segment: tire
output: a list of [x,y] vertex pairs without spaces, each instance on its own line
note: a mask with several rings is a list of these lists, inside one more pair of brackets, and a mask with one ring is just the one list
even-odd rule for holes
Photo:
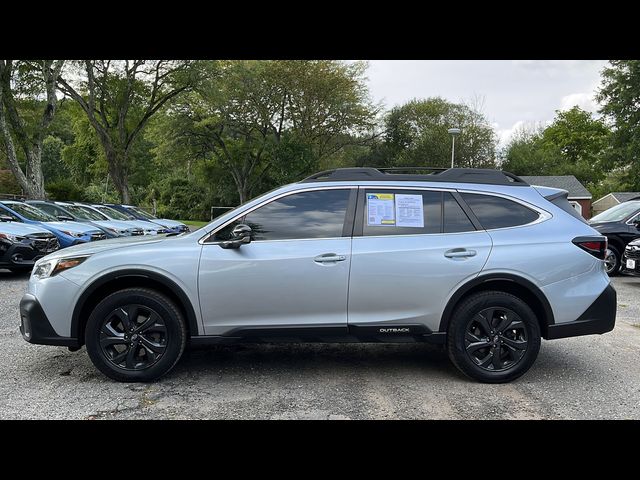
[[[621,265],[621,256],[617,248],[610,245],[606,253],[605,262],[605,267],[608,275],[611,277],[617,276],[619,273]],[[608,259],[614,265],[610,271],[609,263],[606,263]],[[611,256],[612,261],[608,258]]]
[[170,371],[181,357],[185,347],[187,335],[184,319],[179,309],[170,299],[156,291],[144,288],[129,288],[114,293],[106,297],[95,307],[88,320],[85,331],[85,341],[88,354],[95,367],[111,379],[123,382],[146,382],[156,380]]
[[[519,298],[508,293],[497,291],[488,291],[474,294],[464,300],[455,310],[448,329],[447,350],[452,363],[463,373],[471,378],[484,383],[503,383],[512,381],[527,372],[537,357],[541,340],[540,329],[536,316],[528,305]],[[491,320],[490,324],[482,320]]]

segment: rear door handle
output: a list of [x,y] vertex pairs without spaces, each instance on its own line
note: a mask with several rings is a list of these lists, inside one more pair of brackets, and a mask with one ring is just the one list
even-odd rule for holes
[[455,249],[449,250],[444,253],[444,256],[448,258],[459,258],[472,257],[476,255],[478,253],[474,250],[469,250],[461,248],[459,248]]
[[329,263],[334,262],[345,261],[347,257],[344,255],[338,255],[334,253],[325,253],[327,254],[322,254],[315,257],[314,261],[318,263]]

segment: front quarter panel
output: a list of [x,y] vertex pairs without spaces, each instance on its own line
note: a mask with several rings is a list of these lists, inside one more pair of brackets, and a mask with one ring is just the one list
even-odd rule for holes
[[132,270],[143,272],[151,272],[170,280],[182,290],[193,307],[196,316],[199,332],[202,333],[202,321],[198,304],[197,288],[198,280],[198,264],[202,246],[198,244],[196,240],[184,237],[180,239],[176,238],[161,242],[144,243],[124,248],[103,251],[97,254],[93,255],[80,266],[64,272],[58,275],[71,282],[79,287],[73,299],[68,302],[68,312],[65,316],[70,324],[75,305],[86,290],[90,288],[92,284],[105,276],[119,271]]

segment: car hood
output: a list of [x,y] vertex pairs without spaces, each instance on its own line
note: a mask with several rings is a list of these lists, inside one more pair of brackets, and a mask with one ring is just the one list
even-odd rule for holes
[[100,226],[106,228],[121,230],[130,230],[138,227],[133,226],[127,222],[115,220],[101,220],[99,221],[92,221],[92,223]]
[[68,231],[76,233],[82,233],[86,234],[93,233],[99,233],[99,230],[94,227],[93,226],[72,221],[53,221],[49,222],[42,222],[43,224],[62,231]]
[[145,230],[151,230],[156,231],[160,229],[161,228],[159,225],[149,222],[141,220],[127,220],[122,222],[125,223],[129,225],[130,227],[133,226],[144,229]]
[[19,222],[0,222],[0,233],[4,233],[14,235],[26,235],[39,233],[52,235],[50,231],[41,227],[35,225],[31,225]]
[[612,233],[619,232],[622,227],[624,230],[624,224],[621,222],[593,222],[588,225],[595,229],[601,233]]
[[176,221],[162,218],[163,219],[157,219],[153,221],[159,223],[163,225],[171,228],[184,226],[185,224],[181,222]]
[[71,256],[82,255],[93,255],[105,251],[120,248],[125,248],[134,245],[151,244],[169,240],[165,235],[150,238],[149,236],[118,237],[111,239],[102,240],[98,242],[91,242],[75,245],[53,253],[46,256],[45,259],[52,259]]

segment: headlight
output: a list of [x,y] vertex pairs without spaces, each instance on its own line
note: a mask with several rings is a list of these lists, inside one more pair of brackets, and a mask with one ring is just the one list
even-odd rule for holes
[[65,231],[61,230],[61,232],[69,236],[71,236],[75,238],[79,238],[85,235],[85,234],[81,232],[77,232]]
[[0,239],[5,239],[13,243],[18,243],[25,239],[26,237],[8,234],[0,233]]
[[126,230],[119,230],[114,228],[104,227],[107,230],[112,234],[116,235],[117,236],[129,235],[130,233]]
[[79,256],[75,257],[70,257],[39,261],[35,265],[32,274],[33,277],[40,279],[51,277],[61,272],[77,266],[84,262],[90,256]]

